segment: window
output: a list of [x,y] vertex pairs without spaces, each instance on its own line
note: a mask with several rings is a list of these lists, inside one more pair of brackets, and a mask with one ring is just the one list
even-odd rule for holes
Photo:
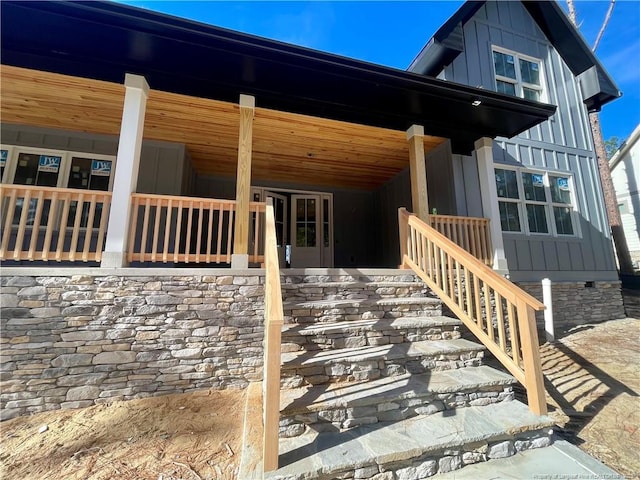
[[[115,157],[110,156],[25,147],[3,145],[0,149],[0,177],[4,183],[50,187],[107,191],[111,190],[113,177],[113,169]],[[36,199],[32,199],[28,207],[29,214],[27,220],[27,225],[32,225],[35,220]],[[74,224],[77,206],[77,202],[71,202],[67,223],[70,228]],[[40,225],[46,225],[51,205],[51,200],[45,200]],[[89,205],[85,204],[82,208],[80,226],[86,228],[89,214]],[[18,222],[20,218],[23,205],[22,199],[16,199],[16,209],[13,221]],[[97,205],[94,217],[94,226],[99,226],[102,213],[102,205]]]
[[571,190],[571,178],[567,175],[511,169],[495,168],[495,175],[502,231],[535,234],[575,235],[573,205]]
[[536,101],[543,101],[543,88],[541,70],[541,61],[536,59],[495,47],[494,46],[492,51],[496,84],[496,89],[498,92],[520,97]]

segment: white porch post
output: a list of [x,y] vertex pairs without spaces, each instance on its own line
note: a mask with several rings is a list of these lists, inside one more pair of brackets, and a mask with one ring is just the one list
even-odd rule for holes
[[248,268],[249,226],[249,209],[251,197],[251,173],[253,120],[255,109],[255,97],[241,94],[239,103],[240,109],[240,115],[239,138],[237,172],[236,193],[236,203],[233,252],[231,258],[231,268],[238,269]]
[[484,216],[490,219],[490,225],[491,239],[493,247],[493,268],[498,273],[504,275],[508,275],[508,266],[504,251],[504,245],[501,227],[499,207],[497,197],[497,190],[495,180],[495,174],[493,160],[493,140],[484,136],[475,142],[475,149],[478,168],[480,186],[483,210]]
[[135,191],[137,183],[145,114],[149,87],[144,77],[138,75],[126,74],[125,81],[126,90],[125,94],[114,179],[112,196],[105,247],[102,258],[101,267],[108,268],[114,268],[126,266],[127,262],[126,258],[128,233],[130,227],[131,195]]
[[411,193],[412,197],[412,211],[422,220],[428,223],[428,217],[429,213],[424,146],[424,127],[419,125],[413,125],[406,131],[407,140],[409,144],[410,166]]

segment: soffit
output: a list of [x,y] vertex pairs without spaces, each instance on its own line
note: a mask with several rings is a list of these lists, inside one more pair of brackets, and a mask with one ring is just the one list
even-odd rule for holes
[[[409,155],[405,132],[256,107],[253,132],[252,176],[254,180],[266,180],[302,184],[364,189],[375,189],[408,166]],[[2,65],[1,71],[0,102],[3,122],[110,135],[119,135],[124,93],[124,85]],[[152,90],[149,95],[145,120],[144,139],[185,144],[190,154],[193,165],[199,175],[235,177],[238,145],[239,108],[237,104]],[[445,139],[426,135],[424,139],[426,152],[443,143]]]

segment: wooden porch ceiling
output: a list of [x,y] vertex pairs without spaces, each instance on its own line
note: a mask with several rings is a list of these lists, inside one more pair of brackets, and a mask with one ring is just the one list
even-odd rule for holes
[[[405,132],[361,125],[256,107],[253,131],[252,178],[257,181],[264,180],[312,185],[365,189],[375,189],[409,165],[409,153]],[[119,135],[124,89],[124,85],[2,65],[0,92],[0,106],[3,122],[111,135]],[[144,139],[181,143],[187,147],[198,175],[236,177],[239,119],[239,108],[237,104],[153,90],[151,85],[145,121]],[[424,136],[425,153],[443,143],[445,138]]]

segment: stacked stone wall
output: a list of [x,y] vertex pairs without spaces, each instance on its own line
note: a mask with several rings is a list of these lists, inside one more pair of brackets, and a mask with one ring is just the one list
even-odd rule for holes
[[[625,318],[625,313],[620,282],[552,282],[552,300],[554,319],[554,328],[559,329],[569,329],[576,326],[616,319]],[[541,283],[520,282],[516,284],[542,302],[542,288]],[[538,312],[537,321],[540,326],[544,325],[544,312]]]
[[180,276],[113,276],[72,275],[66,276],[2,276],[0,285],[1,325],[0,411],[3,419],[52,409],[84,407],[104,402],[203,389],[245,388],[249,382],[261,380],[263,357],[263,276],[198,275]]

